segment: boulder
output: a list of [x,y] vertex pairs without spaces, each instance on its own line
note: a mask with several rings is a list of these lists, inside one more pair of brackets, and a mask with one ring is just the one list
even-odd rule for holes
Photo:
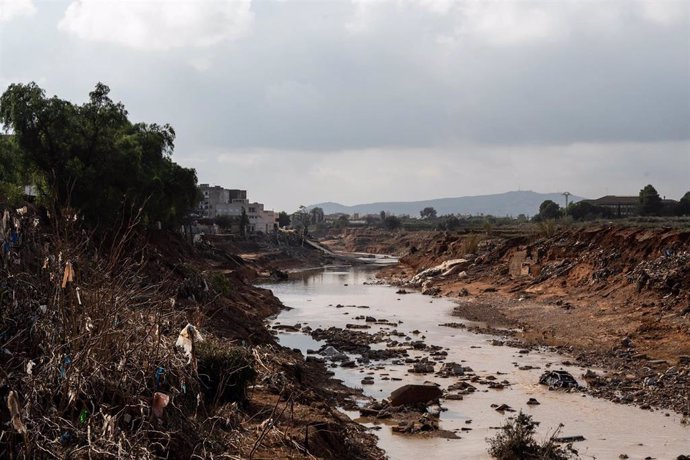
[[442,395],[441,389],[433,385],[408,384],[397,389],[392,392],[389,398],[392,406],[408,405],[421,404],[419,403],[425,404],[429,402],[438,400]]

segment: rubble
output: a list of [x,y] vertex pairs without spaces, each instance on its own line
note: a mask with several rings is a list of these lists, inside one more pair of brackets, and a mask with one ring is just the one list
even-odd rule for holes
[[566,371],[560,370],[553,371],[548,371],[542,374],[539,380],[539,383],[547,386],[551,389],[569,389],[578,388],[579,386],[577,382],[571,374]]
[[439,276],[443,277],[446,276],[450,276],[463,270],[469,262],[465,259],[451,259],[433,267],[421,271],[411,278],[407,284],[413,287],[420,287],[427,279]]

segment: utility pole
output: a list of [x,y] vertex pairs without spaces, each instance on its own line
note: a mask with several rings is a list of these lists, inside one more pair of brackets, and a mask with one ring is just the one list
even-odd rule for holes
[[570,197],[571,193],[566,191],[567,192],[563,192],[562,195],[565,196],[565,206],[566,212],[567,214],[568,205],[569,195]]

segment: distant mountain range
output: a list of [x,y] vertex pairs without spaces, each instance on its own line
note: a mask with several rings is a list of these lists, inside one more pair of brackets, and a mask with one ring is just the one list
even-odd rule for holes
[[[565,197],[560,193],[539,193],[531,191],[512,191],[498,194],[434,199],[430,200],[407,202],[377,202],[347,206],[332,202],[326,202],[312,205],[307,208],[321,207],[325,214],[342,213],[350,215],[357,213],[361,215],[372,214],[377,214],[381,211],[397,215],[419,216],[419,212],[426,207],[433,207],[439,216],[449,214],[478,215],[491,215],[499,217],[524,215],[531,216],[537,214],[541,203],[546,200],[552,200],[562,207],[565,205]],[[585,198],[571,195],[568,202],[576,202]]]

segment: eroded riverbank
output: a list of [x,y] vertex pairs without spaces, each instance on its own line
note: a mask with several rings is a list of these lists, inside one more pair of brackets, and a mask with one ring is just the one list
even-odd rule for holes
[[[399,295],[392,287],[368,284],[374,279],[372,270],[335,268],[285,283],[270,285],[273,291],[291,310],[281,313],[275,324],[294,326],[301,332],[280,332],[280,343],[305,352],[319,350],[326,342],[315,341],[309,334],[330,329],[352,331],[370,336],[370,350],[404,349],[408,355],[382,360],[372,359],[367,363],[355,347],[346,355],[356,363],[355,367],[343,367],[337,362],[332,363],[335,376],[349,386],[362,388],[364,395],[380,400],[387,397],[391,391],[406,383],[437,382],[443,390],[461,381],[469,381],[477,390],[462,396],[462,400],[442,398],[441,428],[460,438],[394,434],[384,422],[374,419],[357,419],[368,427],[378,427],[379,444],[393,459],[432,454],[439,458],[488,458],[486,438],[495,435],[495,427],[502,425],[509,412],[497,412],[493,406],[507,405],[530,414],[540,423],[539,435],[543,437],[563,424],[561,436],[582,435],[586,440],[573,444],[583,458],[616,458],[623,454],[633,458],[672,458],[690,452],[690,444],[687,440],[690,430],[681,423],[681,414],[660,411],[650,412],[592,397],[582,392],[567,393],[551,391],[537,383],[545,369],[566,369],[583,385],[587,383],[580,377],[588,369],[563,364],[568,358],[555,353],[499,346],[495,336],[474,333],[464,328],[439,326],[451,322],[474,325],[450,316],[456,304],[446,299],[435,299],[417,294]],[[454,362],[472,370],[462,377],[443,378],[437,375],[443,362]],[[415,374],[409,372],[416,362],[425,360],[433,366],[434,373]],[[540,405],[527,405],[529,398],[535,398]],[[358,412],[350,412],[351,417],[358,417]]]

